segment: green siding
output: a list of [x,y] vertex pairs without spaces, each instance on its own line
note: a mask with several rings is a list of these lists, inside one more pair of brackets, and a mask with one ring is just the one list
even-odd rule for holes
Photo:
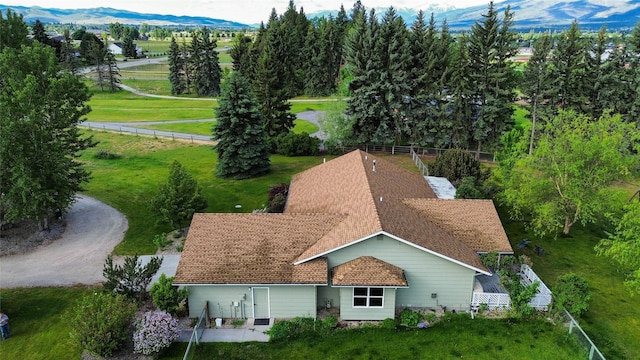
[[340,317],[344,320],[382,320],[395,317],[395,306],[396,290],[392,288],[384,288],[384,299],[382,308],[369,308],[353,307],[352,300],[353,288],[346,287],[344,288],[340,288]]
[[[241,317],[240,306],[236,308],[232,306],[232,302],[239,302],[244,294],[247,300],[243,301],[245,317],[253,317],[252,300],[251,290],[249,286],[236,285],[232,286],[187,286],[189,293],[189,317],[198,317],[207,300],[209,304],[209,313],[211,318],[221,317],[225,318],[234,317]],[[312,286],[269,286],[270,318],[292,318],[298,316],[316,318],[316,288]]]
[[331,300],[331,306],[336,308],[340,308],[340,293],[339,288],[334,288],[326,286],[319,286],[318,291],[317,302],[319,307],[326,307],[327,300]]
[[[433,255],[384,235],[379,239],[375,237],[330,253],[327,256],[330,268],[362,256],[369,255],[399,267],[403,269],[408,282],[409,288],[397,288],[396,307],[432,307],[445,306],[449,309],[467,310],[470,304],[475,276],[475,271],[438,256]],[[341,295],[340,303],[344,305],[344,300]],[[437,294],[436,298],[432,298],[430,294]]]

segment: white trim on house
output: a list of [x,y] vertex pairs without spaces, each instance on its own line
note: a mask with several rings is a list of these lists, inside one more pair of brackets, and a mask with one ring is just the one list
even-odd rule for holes
[[[253,318],[256,318],[256,313],[255,309],[256,305],[256,300],[254,292],[255,289],[265,289],[267,290],[266,297],[266,308],[267,314],[266,318],[270,318],[271,317],[270,310],[270,288],[268,287],[252,287],[251,289],[252,301],[252,310]],[[259,318],[263,318],[261,315]]]
[[[371,287],[359,286],[354,286],[352,290],[352,294],[351,301],[352,308],[374,308],[378,309],[380,308],[384,308],[384,304],[385,294],[384,287],[379,287],[375,286]],[[367,289],[367,295],[360,295],[356,296],[355,291],[356,288],[363,289]],[[366,299],[366,305],[360,305],[356,306],[354,303],[356,298]],[[375,295],[375,296],[371,295],[371,289],[382,289],[382,295],[380,296]],[[371,299],[381,299],[381,305],[375,306],[370,305]]]
[[302,260],[294,263],[296,265],[324,256],[335,251],[339,250],[366,240],[378,235],[382,234],[415,248],[436,256],[452,262],[467,268],[481,273],[489,276],[493,275],[491,273],[462,262],[451,258],[436,252],[420,246],[412,242],[403,239],[391,234],[384,231],[380,231],[359,239],[355,240],[351,242],[316,255]]

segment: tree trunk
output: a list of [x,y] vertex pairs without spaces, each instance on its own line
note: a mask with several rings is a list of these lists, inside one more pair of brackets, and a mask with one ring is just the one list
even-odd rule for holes
[[481,141],[478,141],[478,146],[476,152],[476,156],[475,156],[478,160],[480,159],[480,155],[481,145],[482,144]]
[[563,233],[564,235],[568,235],[570,231],[570,229],[573,224],[571,221],[569,216],[568,215],[565,219],[565,225],[564,223]]
[[529,152],[529,156],[531,156],[533,151],[533,146],[535,134],[535,130],[537,117],[537,104],[538,102],[537,95],[534,100],[532,112],[532,128],[530,141]]

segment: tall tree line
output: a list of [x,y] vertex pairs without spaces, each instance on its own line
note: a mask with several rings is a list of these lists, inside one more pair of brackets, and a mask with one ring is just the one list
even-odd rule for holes
[[216,96],[220,94],[220,85],[222,72],[220,67],[218,55],[216,48],[218,42],[207,27],[203,28],[192,33],[192,39],[190,44],[183,42],[180,46],[177,42],[175,38],[172,38],[168,54],[169,60],[169,78],[171,85],[171,91],[173,95],[182,94],[186,94],[194,92],[200,96]]

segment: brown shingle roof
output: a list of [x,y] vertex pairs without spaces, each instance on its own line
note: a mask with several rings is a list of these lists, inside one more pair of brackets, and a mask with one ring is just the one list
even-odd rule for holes
[[340,222],[343,216],[328,214],[195,214],[187,237],[174,280],[175,284],[278,284],[287,283],[310,284],[326,284],[328,271],[326,259],[319,258],[299,266],[292,265],[292,260]]
[[371,256],[363,256],[337,266],[332,269],[332,285],[337,286],[406,286],[408,285],[402,269]]
[[513,252],[513,251],[492,200],[469,200],[417,199],[405,199],[403,202],[410,207],[420,212],[431,221],[448,230],[461,239],[477,252],[495,251],[500,252]]
[[[323,284],[327,282],[327,261],[321,256],[336,249],[381,232],[385,233],[474,269],[486,271],[476,251],[512,251],[494,207],[490,201],[476,200],[438,200],[422,176],[367,153],[357,150],[295,175],[292,179],[285,214],[195,214],[174,280],[178,284],[279,284],[283,283],[304,284]],[[372,170],[376,158],[376,172]]]
[[[421,175],[399,167],[375,156],[357,150],[293,176],[285,213],[312,212],[317,207],[321,212],[344,213],[348,214],[346,219],[296,259],[298,263],[329,252],[334,249],[382,231],[396,236],[421,247],[481,270],[486,269],[477,256],[476,252],[449,230],[431,221],[422,214],[404,204],[402,199],[413,198],[436,199],[435,194]],[[376,172],[373,171],[373,159],[376,159]]]

